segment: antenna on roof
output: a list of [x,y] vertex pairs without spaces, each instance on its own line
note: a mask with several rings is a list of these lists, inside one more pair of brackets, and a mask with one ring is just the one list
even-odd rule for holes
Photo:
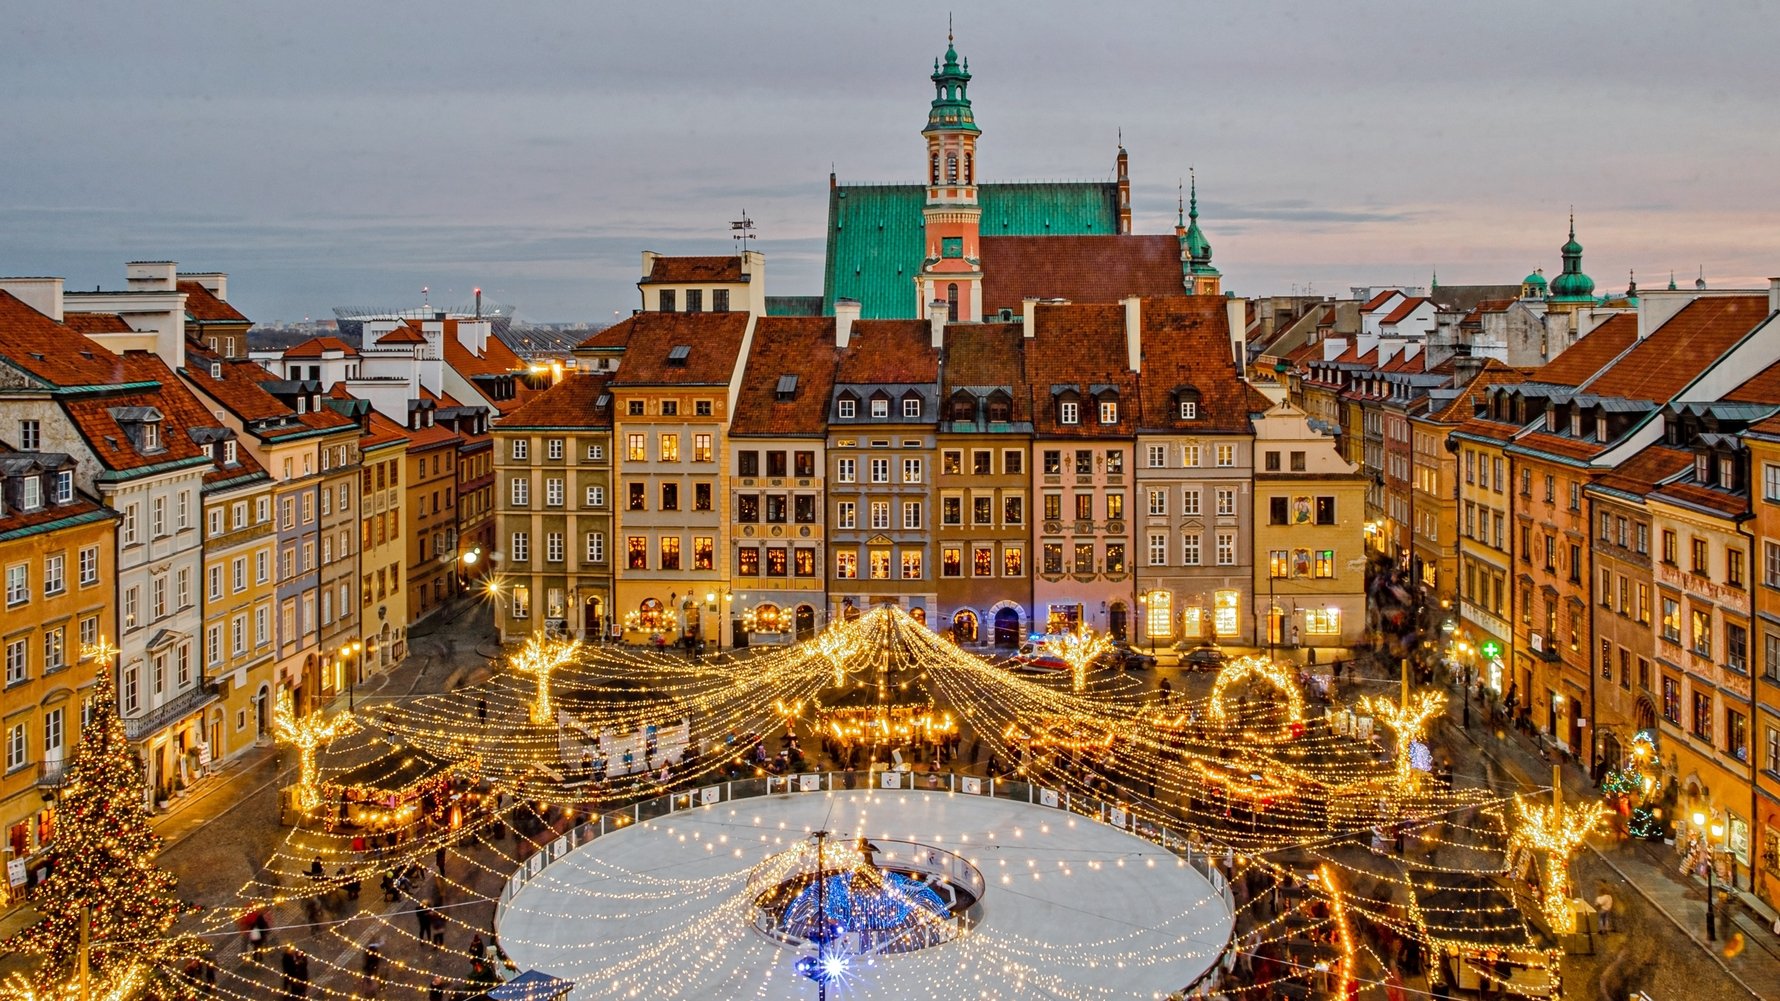
[[423,308],[427,307],[429,303],[430,287],[425,286],[421,289],[423,296]]
[[732,237],[736,242],[739,253],[745,254],[749,246],[749,241],[755,239],[753,222],[744,210],[742,214],[742,218],[731,222]]

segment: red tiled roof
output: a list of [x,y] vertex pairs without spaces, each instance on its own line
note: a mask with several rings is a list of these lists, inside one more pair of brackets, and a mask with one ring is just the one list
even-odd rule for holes
[[1584,386],[1590,393],[1664,403],[1672,398],[1768,316],[1766,295],[1712,297],[1697,299],[1640,342],[1603,373]]
[[1578,460],[1591,459],[1605,451],[1609,445],[1593,441],[1585,441],[1546,431],[1540,431],[1519,436],[1515,440],[1515,444],[1544,453]]
[[63,324],[68,327],[83,334],[110,333],[131,333],[135,331],[118,314],[108,313],[76,313],[70,312],[64,314]]
[[627,344],[631,328],[627,324],[617,323],[595,332],[581,342],[577,347],[584,348],[624,348]]
[[1529,373],[1527,380],[1558,385],[1577,386],[1589,380],[1627,349],[1637,338],[1637,319],[1633,314],[1617,314],[1607,320],[1545,364]]
[[[499,375],[516,375],[525,369],[525,364],[505,343],[491,333],[487,338],[483,353],[479,355],[471,351],[459,340],[456,320],[446,319],[443,337],[445,363],[473,384],[476,376]],[[516,377],[513,398],[504,400],[487,400],[502,416],[518,409],[536,393]]]
[[1394,290],[1386,290],[1376,294],[1361,307],[1361,312],[1371,312],[1393,297],[1402,294]]
[[[1099,437],[1131,435],[1139,424],[1140,404],[1137,375],[1126,368],[1125,307],[1117,303],[1038,306],[1034,334],[1027,346],[1027,370],[1031,387],[1034,430],[1043,435]],[[1060,425],[1053,390],[1055,386],[1070,386],[1082,395],[1079,425]],[[1119,394],[1118,422],[1113,425],[1100,425],[1090,390],[1098,385],[1111,385]]]
[[6,292],[0,290],[0,360],[45,382],[62,387],[116,384],[130,380],[117,355],[71,328],[58,323]]
[[925,320],[856,320],[853,325],[848,346],[842,350],[834,379],[837,385],[938,383],[939,379],[939,352],[931,346],[931,327]]
[[1461,322],[1467,324],[1480,324],[1482,314],[1486,313],[1503,312],[1516,301],[1512,299],[1487,299],[1479,302],[1466,316]]
[[[264,388],[263,383],[280,381],[256,363],[228,360],[193,346],[187,346],[188,366],[181,372],[195,388],[244,422],[295,415],[300,423],[311,429],[330,430],[356,426],[354,421],[328,407],[297,414],[281,400]],[[212,376],[213,367],[219,367],[220,377]],[[282,431],[268,437],[281,437],[290,431]]]
[[1010,397],[1010,417],[1013,422],[1029,422],[1031,398],[1026,374],[1024,326],[1019,323],[952,324],[945,330],[945,338],[941,414],[945,415],[946,399],[956,390],[963,387],[1007,387]]
[[663,257],[653,259],[651,270],[638,284],[733,283],[744,281],[740,256],[703,256]]
[[305,341],[284,351],[283,358],[320,358],[327,352],[340,352],[349,357],[356,357],[359,353],[356,348],[334,336],[319,336]]
[[[743,339],[748,325],[748,314],[735,312],[668,313],[664,312],[641,312],[622,321],[618,326],[628,327],[628,345],[612,384],[616,387],[647,385],[728,385],[739,362]],[[669,364],[669,354],[678,345],[690,348],[684,364]]]
[[1462,388],[1460,393],[1439,412],[1431,415],[1431,419],[1443,423],[1458,423],[1473,417],[1477,400],[1490,386],[1518,384],[1527,378],[1521,370],[1513,368],[1498,360],[1487,359],[1476,377],[1468,384]]
[[[731,426],[731,435],[825,435],[828,410],[839,353],[834,343],[834,317],[773,317],[759,317],[742,381]],[[796,385],[791,400],[779,400],[777,389],[782,376],[796,376]]]
[[[64,402],[67,414],[100,463],[109,470],[125,471],[201,456],[202,450],[189,434],[191,427],[216,427],[218,422],[202,408],[156,354],[132,350],[117,358],[125,382],[158,382],[159,388],[79,397]],[[130,407],[154,407],[163,417],[160,428],[160,450],[149,455],[140,454],[132,445],[112,410]]]
[[[577,372],[566,376],[555,384],[534,394],[530,400],[503,419],[502,427],[539,428],[610,428],[612,424],[612,410],[609,390],[610,376],[606,374],[585,374]],[[602,407],[597,404],[603,395],[607,403]]]
[[1724,401],[1770,404],[1780,404],[1780,362],[1776,362],[1750,377],[1734,389],[1723,396]]
[[1747,497],[1698,484],[1690,480],[1666,485],[1653,492],[1652,496],[1708,510],[1729,517],[1742,514],[1749,508]]
[[1598,475],[1595,482],[1602,486],[1638,495],[1644,495],[1655,490],[1657,483],[1689,467],[1692,463],[1691,453],[1659,442],[1646,447],[1617,466]]
[[379,345],[420,344],[426,343],[426,339],[421,330],[409,324],[413,321],[408,321],[377,338],[374,344]]
[[1108,303],[1130,296],[1185,295],[1179,240],[1175,236],[1073,235],[1069,236],[983,236],[980,240],[984,318],[992,318],[996,311],[1006,308],[1020,315],[1024,298],[1064,298],[1073,302]]
[[[1218,297],[1181,297],[1143,300],[1140,304],[1142,361],[1140,426],[1145,428],[1234,433],[1248,431],[1254,405],[1235,365],[1225,299]],[[1200,393],[1197,419],[1180,422],[1173,393],[1188,385]],[[1120,353],[1124,351],[1123,329],[1115,339]]]
[[1395,308],[1391,313],[1384,317],[1381,323],[1386,324],[1394,324],[1406,317],[1424,303],[1430,301],[1422,297],[1409,297]]
[[186,294],[186,313],[190,319],[199,323],[230,323],[251,324],[250,320],[227,302],[196,281],[177,281],[177,290]]
[[373,408],[369,413],[369,427],[361,439],[361,448],[373,448],[405,440],[411,440],[412,434],[402,425],[385,416]]
[[416,452],[447,445],[456,446],[468,436],[462,436],[451,430],[449,426],[434,424],[430,426],[412,430],[404,429],[404,433],[409,439],[409,452]]

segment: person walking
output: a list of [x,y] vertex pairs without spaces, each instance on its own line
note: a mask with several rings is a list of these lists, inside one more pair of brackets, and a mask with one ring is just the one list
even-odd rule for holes
[[296,951],[294,946],[286,946],[280,957],[281,983],[281,989],[284,996],[288,998],[296,998],[295,985],[296,981],[295,970],[295,957]]
[[300,950],[293,950],[294,955],[292,975],[293,979],[293,993],[296,998],[306,998],[309,987],[309,967],[307,955]]
[[1604,934],[1612,931],[1612,921],[1613,909],[1615,900],[1604,882],[1599,888],[1599,892],[1594,902],[1598,915],[1598,923],[1599,931]]
[[363,992],[365,996],[373,996],[377,994],[381,985],[380,973],[383,943],[373,942],[365,947],[362,965],[364,983]]

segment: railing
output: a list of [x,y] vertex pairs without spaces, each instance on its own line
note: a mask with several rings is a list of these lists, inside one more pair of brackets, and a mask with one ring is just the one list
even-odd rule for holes
[[[887,791],[936,791],[1009,800],[1068,812],[1111,826],[1148,841],[1181,858],[1208,881],[1232,918],[1232,934],[1236,908],[1229,882],[1219,862],[1231,863],[1229,851],[1214,854],[1195,841],[1164,826],[1137,819],[1126,804],[1077,795],[1028,783],[950,773],[920,775],[895,771],[865,772],[848,771],[804,773],[727,781],[640,801],[627,809],[605,812],[574,827],[536,851],[508,878],[497,903],[494,926],[498,929],[513,896],[548,867],[574,850],[606,834],[677,812],[738,800],[777,795],[795,795],[859,789]],[[1209,967],[1179,993],[1186,994],[1221,974],[1221,963],[1231,944],[1227,941]]]
[[132,741],[142,740],[168,725],[201,708],[218,697],[211,682],[201,682],[185,692],[139,716],[125,718],[124,723],[127,738]]
[[65,779],[72,760],[64,757],[52,760],[46,760],[39,763],[37,769],[36,786],[40,789],[50,789],[59,788]]

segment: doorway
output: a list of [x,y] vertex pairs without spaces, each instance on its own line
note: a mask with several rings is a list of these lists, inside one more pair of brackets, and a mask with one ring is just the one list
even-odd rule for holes
[[1127,606],[1122,602],[1113,602],[1109,610],[1109,631],[1114,641],[1123,642],[1127,639],[1128,620],[1129,616]]
[[979,639],[978,619],[975,613],[969,610],[959,610],[954,616],[952,623],[952,630],[954,642],[961,644],[976,644]]
[[794,626],[797,639],[801,641],[813,635],[815,631],[815,620],[813,606],[806,604],[801,604],[796,607],[794,615]]
[[1019,612],[1015,609],[1010,607],[1003,607],[995,613],[993,628],[995,647],[1002,649],[1015,649],[1019,646],[1020,632]]

